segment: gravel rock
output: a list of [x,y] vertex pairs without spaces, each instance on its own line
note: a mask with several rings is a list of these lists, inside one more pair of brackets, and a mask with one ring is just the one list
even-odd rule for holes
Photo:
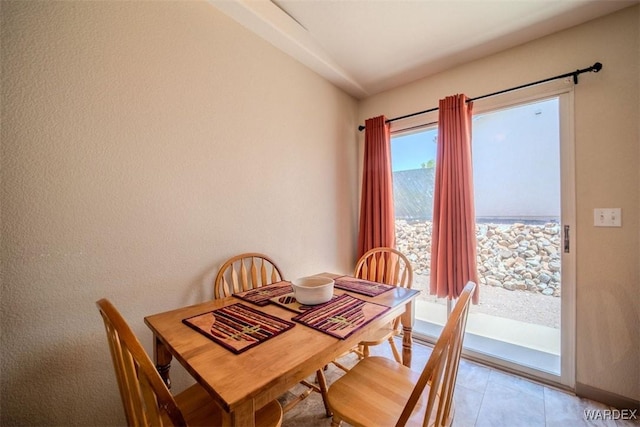
[[[480,299],[479,304],[471,306],[472,311],[556,328],[560,328],[560,298],[561,294],[560,277],[560,225],[552,223],[542,225],[514,224],[483,224],[476,226],[478,244],[477,259]],[[430,255],[432,223],[428,222],[408,223],[400,219],[396,224],[396,237],[398,249],[404,253],[411,261],[414,269],[414,288],[423,290],[420,299],[440,304],[446,304],[446,300],[429,294]]]
[[[514,291],[534,292],[546,296],[560,296],[560,227],[558,223],[535,224],[512,223],[508,224],[483,223],[476,226],[476,232],[478,244],[477,253],[478,272],[481,283]],[[429,221],[410,223],[399,219],[396,223],[396,237],[398,249],[404,253],[411,261],[416,274],[430,275],[430,256],[432,223]]]

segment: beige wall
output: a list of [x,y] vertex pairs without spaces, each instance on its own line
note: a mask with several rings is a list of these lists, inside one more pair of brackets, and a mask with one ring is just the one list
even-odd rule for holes
[[[575,148],[577,224],[576,335],[577,355],[576,378],[577,384],[640,401],[640,307],[638,303],[640,292],[640,177],[639,173],[640,147],[639,128],[640,106],[640,8],[636,6],[617,13],[489,57],[482,59],[373,97],[360,103],[360,124],[367,118],[383,114],[390,118],[437,106],[439,98],[458,92],[474,97],[589,66],[598,60],[605,65],[599,74],[583,74],[575,91]],[[593,209],[599,207],[621,207],[623,212],[623,228],[593,228]]]
[[[366,100],[359,105],[350,97],[202,2],[2,2],[2,164],[1,425],[107,425],[124,422],[102,326],[94,302],[103,295],[115,301],[149,351],[151,336],[142,320],[143,315],[210,298],[210,277],[226,257],[245,250],[265,251],[277,258],[289,278],[320,270],[349,271],[353,265],[358,199],[358,158],[355,129],[366,118],[385,113],[390,117],[435,106],[439,97],[459,92],[474,96],[602,61],[605,67],[601,74],[584,76],[575,91],[578,231],[577,322],[577,382],[639,400],[638,307],[640,250],[639,145],[639,7],[630,9]],[[623,229],[597,229],[590,226],[594,207],[623,207]],[[176,388],[183,387],[190,379],[174,364]]]
[[[129,320],[149,352],[151,337],[142,316],[211,298],[211,277],[224,259],[242,251],[262,251],[276,258],[288,278],[321,271],[349,272],[354,264],[357,209],[356,143],[357,101],[203,2],[2,2],[2,290],[1,425],[104,425],[125,423],[101,319],[93,302],[108,296]],[[174,381],[178,389],[188,382],[186,374],[175,367]]]

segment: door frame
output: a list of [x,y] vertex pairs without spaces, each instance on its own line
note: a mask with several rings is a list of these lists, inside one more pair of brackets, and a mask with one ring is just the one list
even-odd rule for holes
[[543,88],[535,87],[502,96],[474,105],[474,115],[557,97],[559,101],[560,175],[561,215],[561,231],[569,226],[569,253],[565,253],[561,246],[561,338],[560,375],[557,375],[472,351],[463,349],[463,354],[471,358],[493,366],[566,389],[575,390],[575,372],[576,358],[575,354],[576,308],[576,253],[576,203],[575,180],[575,144],[574,121],[574,86],[565,81],[559,81]]
[[[554,374],[474,351],[463,347],[463,355],[470,360],[475,360],[489,366],[510,372],[568,390],[574,390],[575,386],[576,345],[575,341],[576,331],[576,209],[575,174],[574,92],[574,85],[569,81],[559,80],[542,86],[537,86],[474,102],[474,115],[517,106],[556,97],[559,99],[559,136],[561,217],[560,224],[563,231],[565,226],[569,226],[569,253],[564,252],[564,246],[561,242],[561,334],[560,375]],[[429,342],[433,339],[416,334],[416,339]],[[451,311],[452,303],[447,300],[447,314]]]

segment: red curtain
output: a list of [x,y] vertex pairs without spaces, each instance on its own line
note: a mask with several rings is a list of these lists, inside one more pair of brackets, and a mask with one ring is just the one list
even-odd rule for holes
[[[478,282],[476,258],[476,242],[471,143],[472,102],[467,102],[466,95],[454,95],[439,101],[439,121],[435,184],[431,260],[430,293],[440,297],[457,298],[468,281]],[[479,294],[477,286],[472,299],[474,305],[478,303]]]
[[365,141],[361,202],[358,244],[358,259],[368,250],[379,246],[395,247],[395,231],[390,142],[390,126],[383,115],[365,121]]

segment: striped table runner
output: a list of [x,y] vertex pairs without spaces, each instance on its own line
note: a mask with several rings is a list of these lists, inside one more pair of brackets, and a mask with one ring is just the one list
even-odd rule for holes
[[271,298],[293,292],[290,282],[286,281],[281,281],[275,283],[250,290],[233,294],[236,297],[260,306],[264,306],[269,304]]
[[395,288],[395,286],[385,284],[356,278],[349,276],[343,276],[335,279],[335,287],[341,289],[371,297],[374,297],[380,294]]
[[295,321],[317,330],[341,339],[346,338],[359,329],[384,313],[389,310],[389,307],[361,300],[348,294],[343,294],[330,302],[317,307],[292,318]]
[[[286,294],[280,296],[271,298],[270,301],[287,309],[295,312],[300,313],[317,308],[319,305],[308,305],[302,304],[297,301],[293,292]],[[332,299],[339,297],[333,294]]]
[[241,303],[237,303],[216,310],[191,317],[183,320],[184,323],[199,332],[231,351],[237,354],[247,350],[295,326],[293,323],[259,311]]

